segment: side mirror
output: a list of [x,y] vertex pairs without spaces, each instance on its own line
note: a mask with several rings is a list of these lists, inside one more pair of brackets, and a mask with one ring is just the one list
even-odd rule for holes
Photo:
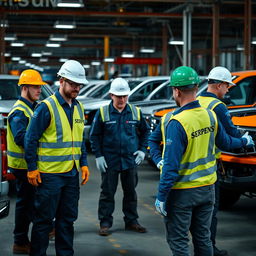
[[222,98],[222,102],[223,102],[227,105],[233,105],[231,99],[229,95],[225,95],[223,99]]

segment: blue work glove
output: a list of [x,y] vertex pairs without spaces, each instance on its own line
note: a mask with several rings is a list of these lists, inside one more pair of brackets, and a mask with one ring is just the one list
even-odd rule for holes
[[167,216],[167,212],[165,210],[165,203],[160,201],[157,199],[156,198],[155,205],[157,212],[159,212],[161,215],[166,216]]
[[135,154],[132,155],[136,155],[135,162],[137,165],[142,164],[140,163],[144,160],[145,156],[145,153],[142,151],[139,150],[133,153]]
[[253,147],[255,144],[252,138],[248,133],[247,131],[242,137],[243,139],[244,137],[247,141],[246,146],[249,147]]
[[164,160],[163,159],[159,161],[157,165],[157,168],[160,169],[163,165],[164,164]]
[[96,158],[96,163],[97,169],[103,173],[107,172],[106,171],[106,168],[108,168],[107,164],[105,160],[104,156],[103,156]]

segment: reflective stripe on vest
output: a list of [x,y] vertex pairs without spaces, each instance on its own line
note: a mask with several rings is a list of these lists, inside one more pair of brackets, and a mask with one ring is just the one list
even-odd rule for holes
[[185,152],[182,158],[179,170],[179,175],[172,189],[185,189],[195,187],[210,185],[215,183],[216,179],[216,170],[215,147],[215,138],[217,130],[217,119],[214,112],[200,107],[195,109],[185,110],[178,114],[172,116],[170,120],[177,120],[183,127],[185,131],[187,136],[188,144]]
[[[24,157],[24,148],[20,146],[17,145],[14,140],[14,137],[11,130],[10,125],[8,120],[7,123],[7,156],[8,166],[15,169],[27,169],[27,164]],[[17,110],[22,111],[29,121],[30,122],[33,112],[31,108],[24,102],[20,100],[18,100],[14,105],[8,115],[8,117],[15,111]]]
[[[220,104],[224,104],[226,106],[223,102],[218,99],[217,99],[213,97],[198,96],[197,99],[199,100],[199,104],[203,107],[211,110],[214,110],[215,107]],[[215,154],[217,160],[218,159],[219,159],[221,155],[221,150],[216,147],[216,156]]]
[[70,171],[73,167],[75,162],[77,170],[80,170],[80,165],[79,161],[81,156],[81,147],[83,142],[84,120],[84,113],[82,104],[80,102],[74,107],[72,130],[70,126],[69,121],[64,110],[58,101],[55,95],[50,96],[50,97],[43,101],[47,106],[49,110],[51,116],[51,120],[49,125],[42,135],[39,141],[38,154],[38,167],[40,172],[55,173],[61,173]]
[[[107,122],[110,121],[109,108],[110,105],[105,105],[107,106],[100,107],[100,112],[101,118],[103,122]],[[140,110],[139,108],[132,105],[133,104],[128,104],[129,108],[130,107],[132,114],[133,119],[131,120],[136,121],[140,121],[141,117],[140,114]]]

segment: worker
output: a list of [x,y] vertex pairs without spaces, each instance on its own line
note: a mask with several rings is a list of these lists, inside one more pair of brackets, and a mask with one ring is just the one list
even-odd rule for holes
[[83,106],[76,98],[82,85],[87,83],[83,66],[78,62],[74,60],[67,60],[61,67],[58,73],[60,84],[59,90],[55,94],[44,100],[41,103],[36,109],[25,137],[25,156],[28,166],[28,172],[27,176],[30,183],[36,187],[35,200],[35,212],[33,222],[30,256],[46,255],[46,251],[49,243],[49,238],[48,234],[51,229],[54,217],[55,219],[55,249],[58,256],[74,255],[73,244],[74,230],[73,223],[77,219],[78,211],[79,189],[79,172],[81,171],[82,180],[81,185],[84,185],[88,181],[89,175],[86,153],[84,131],[84,110]]
[[13,253],[18,254],[29,254],[30,250],[29,227],[32,220],[34,188],[27,180],[27,165],[24,156],[24,140],[26,131],[31,119],[34,110],[41,93],[41,86],[46,84],[42,79],[38,71],[31,69],[27,69],[22,72],[19,78],[18,85],[21,90],[21,95],[14,105],[9,114],[7,120],[7,157],[9,170],[13,173],[16,178],[16,188],[17,194],[15,212],[15,226],[13,232],[14,236]]
[[149,128],[139,108],[127,103],[128,96],[130,91],[127,81],[122,78],[117,78],[112,81],[109,92],[112,100],[110,104],[100,108],[96,114],[93,123],[90,134],[90,139],[92,150],[96,156],[96,163],[97,167],[101,172],[102,183],[101,184],[101,191],[99,201],[98,216],[100,223],[99,235],[106,236],[110,234],[109,230],[113,223],[113,213],[115,205],[114,198],[118,183],[118,178],[120,173],[123,192],[123,211],[124,215],[125,229],[141,233],[148,231],[138,223],[137,202],[136,186],[138,182],[137,167],[144,160],[147,144],[147,140],[149,133]]
[[[217,66],[212,69],[209,74],[207,78],[208,82],[208,86],[207,91],[202,93],[197,99],[199,100],[199,104],[204,108],[208,108],[214,111],[218,119],[221,123],[225,129],[226,133],[234,137],[239,138],[243,137],[241,133],[233,123],[229,112],[226,106],[222,100],[227,92],[229,91],[229,87],[235,85],[232,81],[232,76],[229,70],[225,67]],[[216,244],[217,222],[217,214],[219,206],[219,194],[220,188],[218,178],[215,184],[215,202],[214,209],[212,217],[211,230],[211,240],[213,244],[214,256],[227,256],[228,254],[226,250],[222,250],[217,248]],[[218,165],[217,177],[221,176],[221,165],[218,159]],[[218,149],[218,151],[215,158],[219,159],[221,153]]]
[[[162,170],[158,190],[157,198],[155,204],[157,211],[163,215],[165,223],[167,235],[167,241],[174,256],[181,255],[186,256],[190,255],[188,241],[188,231],[190,230],[194,247],[194,255],[201,256],[213,256],[213,251],[212,244],[210,240],[210,229],[212,212],[215,199],[214,190],[214,184],[216,180],[216,170],[215,143],[220,148],[227,150],[254,145],[251,137],[247,133],[241,138],[235,138],[226,134],[224,129],[220,123],[218,123],[216,115],[213,111],[201,107],[196,99],[196,94],[198,87],[199,79],[195,70],[189,67],[181,66],[174,70],[170,78],[170,86],[172,86],[173,96],[179,108],[169,114],[162,126],[164,148],[163,157],[159,159],[159,138],[161,129],[159,125],[156,131],[149,137],[149,144],[153,160]],[[154,150],[158,152],[154,155]]]

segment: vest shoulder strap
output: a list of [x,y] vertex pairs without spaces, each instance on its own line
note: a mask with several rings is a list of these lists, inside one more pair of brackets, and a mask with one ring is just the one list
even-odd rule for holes
[[[100,107],[100,112],[101,118],[103,122],[107,122],[110,121],[109,109],[109,105],[105,105],[107,106]],[[133,105],[129,104],[128,105],[130,108],[132,112],[132,119],[135,121],[140,121],[141,117],[141,113],[139,108]]]

